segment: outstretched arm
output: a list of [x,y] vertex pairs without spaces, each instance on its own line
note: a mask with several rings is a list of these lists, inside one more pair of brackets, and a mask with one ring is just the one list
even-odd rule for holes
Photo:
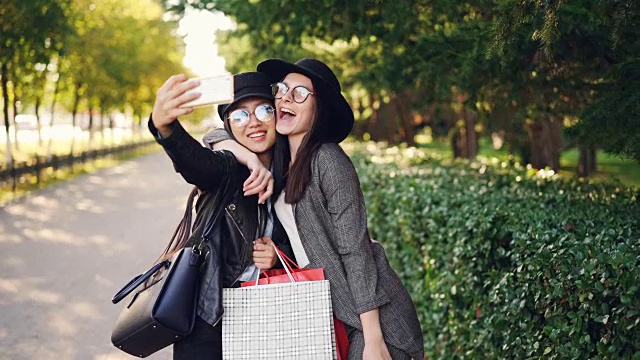
[[158,90],[154,111],[151,115],[148,124],[150,132],[172,160],[175,168],[187,182],[195,185],[199,188],[205,190],[214,190],[218,188],[222,179],[229,176],[231,167],[235,164],[235,158],[229,152],[213,152],[202,146],[199,142],[189,135],[177,120],[177,116],[189,113],[194,109],[179,107],[185,102],[197,98],[198,94],[185,94],[186,90],[193,88],[198,82],[186,81],[186,75],[174,75],[166,81],[164,85]]

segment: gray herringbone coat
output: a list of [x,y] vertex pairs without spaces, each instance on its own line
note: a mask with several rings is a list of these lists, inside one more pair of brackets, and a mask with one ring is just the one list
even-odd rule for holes
[[312,165],[312,179],[301,200],[294,205],[294,215],[302,243],[310,261],[309,268],[323,268],[331,287],[333,308],[337,317],[350,326],[362,330],[359,314],[379,307],[382,331],[386,342],[409,353],[414,359],[423,359],[423,337],[413,302],[394,270],[390,267],[381,244],[371,241],[368,230],[365,206],[357,174],[350,159],[337,144],[324,144],[318,151]]

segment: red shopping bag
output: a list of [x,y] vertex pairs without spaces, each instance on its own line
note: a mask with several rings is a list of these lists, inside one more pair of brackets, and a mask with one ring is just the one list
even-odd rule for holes
[[[313,268],[309,269],[300,267],[284,253],[274,245],[277,254],[282,263],[287,269],[275,269],[264,271],[262,269],[260,277],[256,280],[247,281],[241,283],[241,287],[272,284],[282,283],[297,282],[325,280],[323,268]],[[346,330],[342,321],[334,315],[334,327],[338,360],[348,360],[349,342]],[[286,271],[289,270],[289,275]]]
[[[287,283],[291,282],[285,270],[283,269],[271,269],[273,270],[262,271],[262,274],[257,281],[253,280],[240,283],[242,287],[259,285],[263,285],[281,283]],[[294,268],[290,270],[293,277],[296,282],[310,281],[325,280],[323,269],[320,268],[316,269],[306,269]]]

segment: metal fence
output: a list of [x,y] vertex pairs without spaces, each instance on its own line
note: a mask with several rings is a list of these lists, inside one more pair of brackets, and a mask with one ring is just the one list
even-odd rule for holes
[[14,190],[19,179],[24,176],[29,175],[35,176],[38,184],[40,183],[42,171],[50,168],[54,171],[65,168],[72,168],[77,164],[83,164],[101,158],[114,155],[120,155],[157,143],[153,140],[149,140],[143,142],[126,144],[117,146],[86,151],[79,154],[58,155],[54,155],[48,160],[43,156],[36,156],[26,162],[16,162],[10,167],[0,168],[0,185],[11,183]]

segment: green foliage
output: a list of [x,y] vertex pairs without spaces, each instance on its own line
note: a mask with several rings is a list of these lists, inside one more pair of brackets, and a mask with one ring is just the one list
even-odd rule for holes
[[3,20],[0,24],[0,63],[8,63],[20,59],[24,61],[45,61],[50,54],[59,48],[60,43],[71,30],[67,20],[66,12],[70,6],[71,0],[34,0],[30,1],[12,0],[4,0],[0,5],[0,16]]
[[577,122],[567,133],[571,142],[583,145],[599,147],[607,151],[640,161],[640,148],[636,129],[640,127],[639,96],[640,92],[638,71],[640,47],[638,40],[640,33],[640,16],[638,0],[600,1],[579,0],[573,1],[504,0],[499,3],[494,24],[493,55],[510,58],[509,52],[525,44],[539,44],[542,52],[531,63],[532,69],[539,73],[533,84],[528,84],[525,88],[542,96],[529,96],[539,104],[533,108],[540,113],[549,112],[577,118]]
[[580,142],[601,147],[609,152],[634,159],[640,163],[640,107],[640,57],[628,63],[619,65],[611,70],[612,77],[604,83],[599,85],[600,96],[584,110],[580,122],[567,130],[568,135]]
[[[266,57],[278,57],[294,61],[306,55],[325,60],[338,74],[361,120],[370,120],[373,128],[386,121],[399,133],[407,130],[393,124],[398,116],[378,116],[378,110],[389,104],[401,103],[411,115],[424,115],[430,127],[453,127],[456,121],[439,116],[437,109],[456,107],[476,113],[479,126],[507,133],[506,142],[513,151],[533,155],[543,164],[554,165],[554,155],[543,154],[537,143],[549,142],[555,155],[562,148],[554,133],[538,136],[525,130],[531,125],[543,125],[566,118],[574,119],[578,126],[571,133],[570,145],[597,146],[618,154],[636,158],[639,151],[635,137],[629,135],[628,129],[640,126],[637,114],[637,79],[620,77],[621,69],[638,65],[638,0],[603,1],[477,0],[460,1],[442,0],[321,1],[165,0],[165,6],[179,14],[189,7],[225,12],[238,23],[238,28],[219,40],[220,51],[226,57],[229,68],[247,70]],[[497,109],[514,115],[498,122],[491,112]],[[399,137],[390,133],[387,141]]]
[[17,111],[23,112],[31,105],[41,106],[46,102],[55,103],[51,89],[60,85],[62,104],[70,111],[101,108],[103,114],[115,109],[122,110],[129,108],[138,116],[151,110],[156,91],[170,75],[183,72],[182,58],[183,42],[175,33],[177,22],[164,19],[165,14],[158,1],[146,1],[130,0],[123,1],[107,0],[97,2],[86,0],[40,0],[26,1],[8,0],[0,3],[0,64],[8,69],[6,74],[2,74],[3,81],[12,85],[5,90],[9,102],[18,102]]
[[511,167],[499,161],[451,162],[412,148],[387,148],[371,143],[367,145],[356,145],[351,154],[359,174],[366,200],[372,237],[384,243],[391,262],[412,295],[417,307],[423,330],[428,358],[507,358],[520,359],[543,358],[610,358],[631,359],[640,357],[640,205],[637,190],[614,184],[593,184],[580,181],[565,181],[543,170],[538,172],[518,165]]
[[87,0],[75,0],[71,15],[74,21],[75,34],[65,43],[65,53],[62,58],[59,70],[65,77],[69,92],[65,98],[67,107],[74,101],[73,92],[77,87],[82,90],[80,95],[88,101],[84,108],[100,108],[104,111],[129,107],[137,114],[149,112],[155,98],[155,92],[169,76],[183,71],[180,53],[183,47],[182,40],[175,36],[176,22],[163,20],[163,10],[159,5],[153,2],[146,3],[135,0],[122,1],[106,0],[97,3]]

